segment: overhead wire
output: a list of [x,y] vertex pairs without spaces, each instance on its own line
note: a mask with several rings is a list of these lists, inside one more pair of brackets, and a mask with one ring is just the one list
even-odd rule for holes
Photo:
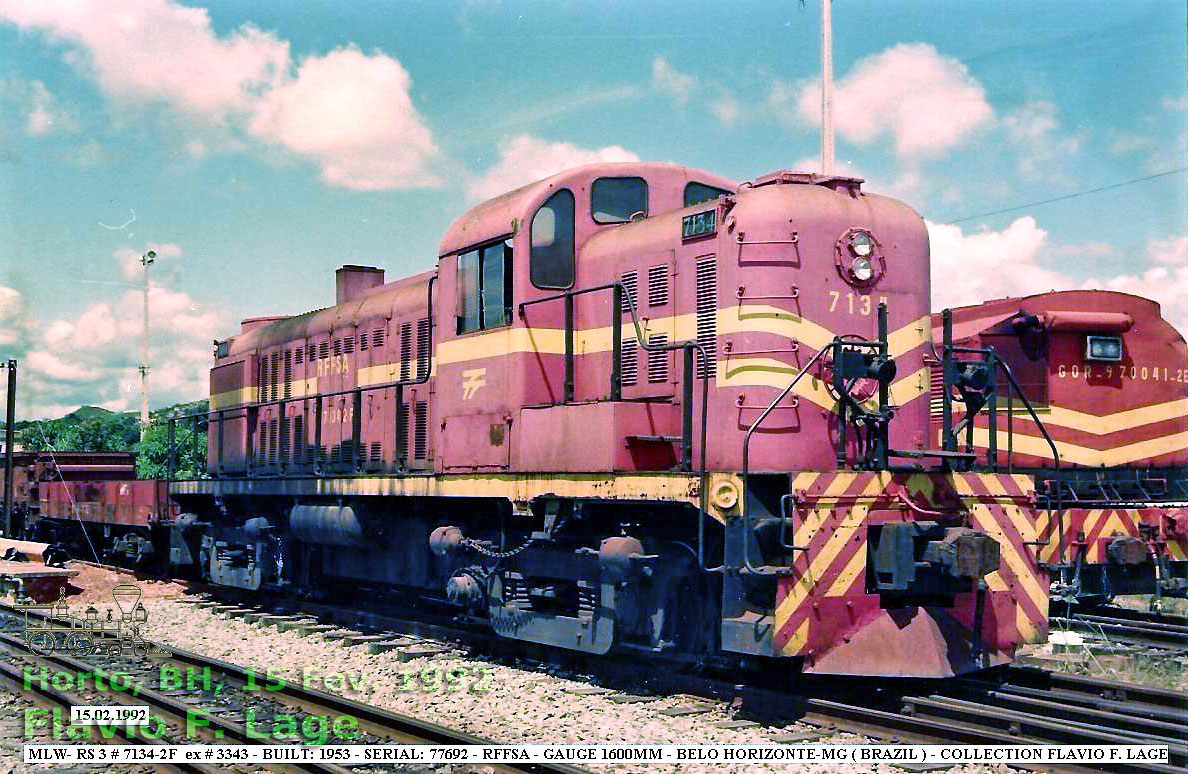
[[1188,165],[1148,175],[1046,199],[1031,202],[1006,208],[980,213],[946,221],[945,225],[950,225],[987,217],[1013,212],[1038,206],[1077,198],[1142,182],[1177,174],[1188,170]]

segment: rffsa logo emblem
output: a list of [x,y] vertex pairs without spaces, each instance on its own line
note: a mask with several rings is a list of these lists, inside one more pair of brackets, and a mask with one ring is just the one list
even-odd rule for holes
[[486,368],[470,369],[462,372],[462,400],[469,400],[486,384],[485,380]]

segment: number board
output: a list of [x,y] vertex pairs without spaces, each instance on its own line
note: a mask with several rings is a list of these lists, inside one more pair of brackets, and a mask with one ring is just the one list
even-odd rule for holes
[[715,233],[716,227],[716,209],[682,217],[682,239],[693,238]]

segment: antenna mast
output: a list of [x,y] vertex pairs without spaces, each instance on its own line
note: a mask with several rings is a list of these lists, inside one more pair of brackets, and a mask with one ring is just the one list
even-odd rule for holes
[[821,38],[822,72],[822,139],[821,158],[823,175],[834,175],[834,158],[833,103],[832,33],[831,28],[831,0],[823,0]]

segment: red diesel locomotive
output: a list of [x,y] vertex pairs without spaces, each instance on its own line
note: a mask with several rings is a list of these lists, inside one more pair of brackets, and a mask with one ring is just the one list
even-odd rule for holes
[[777,172],[743,184],[668,164],[630,163],[578,167],[480,204],[458,219],[443,237],[435,270],[385,285],[382,270],[349,265],[338,270],[336,305],[294,317],[246,320],[240,333],[216,344],[209,419],[208,480],[172,483],[171,494],[186,512],[189,558],[211,582],[247,590],[397,590],[453,609],[502,636],[598,654],[614,651],[767,657],[804,671],[829,674],[944,676],[1007,662],[1020,645],[1045,638],[1048,579],[1034,552],[1038,528],[1029,477],[947,470],[962,453],[929,449],[929,261],[923,219],[900,202],[863,192],[858,179]]
[[[1041,508],[1041,559],[1054,568],[1052,595],[1087,602],[1107,601],[1115,594],[1185,595],[1188,590],[1188,358],[1184,337],[1161,316],[1158,303],[1125,293],[1083,289],[1003,299],[951,310],[951,345],[960,350],[992,349],[1010,368],[1026,401],[1033,406],[1050,438],[1019,404],[1018,393],[1000,376],[995,387],[1003,405],[997,407],[996,457],[999,466],[1036,476]],[[986,406],[986,390],[966,389],[975,406],[972,423],[959,418],[952,444],[977,453],[984,463],[990,453],[990,416]],[[933,414],[934,442],[944,445],[943,405],[939,361],[934,374]],[[934,341],[943,342],[943,314],[935,314],[932,321]],[[1014,434],[1010,437],[1003,416],[1013,400]],[[956,386],[951,397],[961,398]],[[958,352],[956,360],[971,356]]]

